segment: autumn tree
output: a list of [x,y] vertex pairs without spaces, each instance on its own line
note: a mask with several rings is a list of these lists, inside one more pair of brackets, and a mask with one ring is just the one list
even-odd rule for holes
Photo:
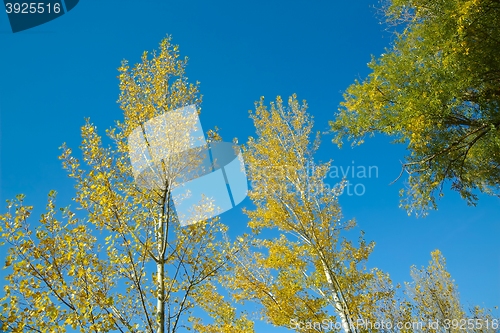
[[[439,249],[431,252],[431,260],[428,266],[420,268],[412,266],[410,272],[413,281],[405,283],[403,288],[396,288],[395,297],[388,302],[375,314],[378,322],[391,323],[392,327],[383,331],[388,332],[417,333],[423,332],[442,333],[456,333],[460,332],[489,333],[497,332],[500,327],[500,320],[492,316],[491,310],[477,307],[466,309],[460,299],[457,285],[447,270],[445,259]],[[386,285],[385,288],[393,288]]]
[[[131,146],[134,139],[146,144],[143,155],[154,156],[153,141],[158,138],[145,135],[152,121],[182,107],[194,105],[197,117],[201,100],[198,85],[189,84],[185,75],[186,59],[179,58],[178,46],[172,44],[168,36],[161,42],[158,52],[144,53],[141,62],[131,68],[125,60],[119,69],[120,93],[118,102],[124,113],[124,119],[106,133],[112,145],[106,146],[96,127],[88,119],[81,129],[83,164],[75,157],[70,148],[63,144],[61,159],[64,167],[76,184],[75,207],[57,208],[55,190],[49,194],[46,211],[35,225],[30,217],[33,207],[26,204],[23,194],[8,202],[8,212],[0,216],[2,238],[10,247],[5,264],[10,268],[2,299],[3,329],[12,332],[64,332],[71,327],[82,332],[177,332],[182,328],[197,326],[199,332],[210,332],[224,325],[224,332],[251,331],[253,324],[243,318],[238,319],[229,304],[223,300],[216,290],[216,275],[225,268],[225,252],[231,252],[218,236],[227,229],[216,220],[200,218],[200,222],[182,227],[172,199],[172,187],[197,166],[200,150],[193,149],[191,154],[172,154],[138,176],[132,167]],[[190,140],[186,133],[177,133],[177,126],[163,126],[158,134],[162,139],[157,146],[175,151],[180,139]],[[219,306],[220,311],[227,310],[224,319],[205,326],[192,312],[195,306],[213,313],[208,304]]]
[[461,307],[457,288],[452,280],[450,275],[446,270],[444,258],[439,251],[432,252],[432,259],[427,269],[417,269],[414,265],[411,269],[411,275],[413,279],[413,283],[408,285],[408,291],[413,302],[415,315],[414,322],[425,322],[438,321],[442,323],[446,321],[460,320],[465,317],[465,313]]
[[361,144],[367,135],[381,133],[394,137],[396,142],[407,145],[409,153],[401,169],[409,174],[407,190],[402,190],[402,206],[410,213],[425,214],[427,210],[436,208],[436,195],[442,195],[443,186],[448,182],[470,205],[477,202],[477,191],[499,196],[500,170],[500,3],[495,0],[391,0],[384,9],[389,23],[398,25],[394,43],[385,53],[369,62],[372,73],[361,82],[357,81],[348,88],[335,119],[330,123],[335,136],[334,141],[340,146],[346,137],[355,144]]
[[288,106],[278,97],[269,110],[262,99],[256,105],[256,110],[251,115],[256,128],[256,138],[250,138],[244,152],[247,174],[252,185],[249,196],[256,208],[246,211],[255,238],[249,236],[251,241],[241,244],[239,253],[233,256],[234,270],[229,276],[228,285],[237,301],[255,301],[262,309],[262,319],[274,325],[290,328],[300,332],[328,332],[319,327],[320,323],[341,323],[344,332],[358,332],[355,324],[358,319],[374,320],[372,314],[380,300],[391,296],[391,291],[386,292],[373,288],[387,278],[379,270],[368,270],[365,265],[375,243],[367,243],[361,235],[358,245],[341,236],[341,231],[354,228],[354,221],[343,221],[338,200],[342,188],[325,182],[330,163],[316,163],[314,155],[319,143],[318,137],[313,141],[312,120],[307,111],[307,105],[298,103],[295,95],[288,99]]

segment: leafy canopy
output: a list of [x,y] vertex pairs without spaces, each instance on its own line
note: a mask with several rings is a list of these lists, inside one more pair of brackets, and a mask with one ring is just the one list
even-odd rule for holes
[[342,236],[341,232],[355,227],[355,221],[343,221],[338,198],[341,192],[341,186],[330,188],[325,181],[331,163],[316,163],[314,157],[319,145],[319,132],[314,141],[312,117],[308,113],[305,100],[301,105],[294,94],[288,100],[287,106],[279,96],[267,108],[263,98],[255,104],[256,110],[249,115],[255,123],[257,138],[250,137],[244,152],[247,174],[253,185],[249,195],[256,209],[245,211],[249,218],[249,225],[254,233],[253,247],[242,247],[235,259],[235,273],[230,276],[228,286],[232,289],[237,300],[256,302],[262,310],[261,318],[275,325],[306,332],[300,323],[340,322],[346,333],[356,332],[354,325],[357,320],[375,321],[373,314],[382,299],[391,298],[391,292],[373,289],[376,285],[387,282],[387,276],[377,269],[369,270],[366,263],[375,243],[365,241],[361,234],[358,245]]
[[[69,147],[63,146],[60,158],[69,175],[76,182],[75,207],[83,211],[82,215],[71,207],[57,209],[55,190],[49,194],[46,211],[35,225],[31,221],[33,206],[26,205],[23,194],[8,203],[8,211],[0,216],[0,231],[2,240],[10,246],[5,265],[11,269],[6,278],[5,295],[0,301],[3,317],[0,328],[12,332],[65,332],[70,328],[85,332],[177,332],[182,328],[195,329],[199,332],[247,332],[252,330],[253,324],[244,318],[237,319],[234,309],[216,292],[217,276],[225,267],[225,252],[230,252],[217,235],[227,229],[214,218],[182,229],[171,200],[171,185],[181,172],[189,172],[190,160],[183,155],[163,163],[161,173],[162,187],[149,189],[139,186],[135,181],[129,156],[128,138],[132,131],[154,117],[187,105],[198,105],[201,101],[197,85],[189,84],[184,74],[187,59],[179,59],[178,47],[170,43],[170,37],[160,43],[159,52],[153,52],[152,57],[145,52],[140,63],[130,68],[125,60],[119,69],[120,91],[119,103],[124,112],[124,120],[106,133],[114,146],[105,146],[96,126],[88,120],[81,129],[83,162],[76,158]],[[205,324],[193,314],[194,307],[203,309],[215,319],[213,324]],[[163,136],[169,137],[176,129],[164,128]]]
[[396,143],[406,143],[409,153],[402,169],[409,174],[408,185],[401,204],[408,212],[425,215],[427,210],[436,208],[436,193],[442,195],[443,186],[447,181],[470,204],[475,204],[477,200],[476,189],[482,192],[499,195],[500,162],[500,2],[492,0],[392,0],[384,10],[390,23],[402,25],[402,32],[396,34],[393,47],[377,58],[373,58],[369,65],[373,72],[362,82],[356,81],[347,89],[335,120],[331,122],[331,128],[335,133],[334,142],[341,146],[345,137],[360,145],[366,136],[381,133],[394,137]]

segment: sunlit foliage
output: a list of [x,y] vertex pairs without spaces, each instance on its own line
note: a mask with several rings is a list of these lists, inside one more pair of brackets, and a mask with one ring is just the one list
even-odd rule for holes
[[[106,134],[113,145],[106,147],[96,127],[88,119],[81,129],[82,142],[80,146],[83,162],[76,158],[69,147],[63,144],[60,158],[69,175],[76,182],[75,208],[66,207],[58,214],[55,190],[50,193],[46,210],[37,223],[30,217],[33,207],[25,204],[24,195],[8,202],[8,212],[0,216],[2,237],[10,247],[5,266],[10,268],[1,304],[5,319],[2,329],[12,332],[65,332],[69,327],[84,332],[176,332],[183,327],[198,327],[200,332],[210,332],[191,311],[197,306],[212,311],[208,304],[219,304],[218,310],[230,313],[231,309],[214,289],[217,274],[224,269],[226,259],[220,235],[227,229],[214,218],[181,229],[171,199],[171,183],[178,175],[172,172],[171,164],[166,163],[162,186],[152,189],[140,187],[134,179],[128,152],[127,139],[131,131],[150,119],[177,108],[202,102],[197,85],[188,84],[184,72],[187,59],[180,59],[178,50],[169,37],[161,41],[159,50],[151,55],[145,52],[140,63],[130,68],[125,60],[119,69],[120,95],[118,102],[124,113],[124,119]],[[253,325],[244,319],[215,321],[210,327],[213,331],[224,325],[226,333],[232,328],[250,331]]]
[[[391,292],[373,288],[387,279],[381,271],[366,269],[366,262],[375,245],[365,241],[362,234],[357,245],[340,234],[342,230],[347,231],[355,226],[354,221],[343,221],[338,201],[341,185],[331,188],[324,183],[330,163],[319,163],[313,158],[319,144],[319,136],[311,143],[313,121],[307,111],[305,102],[301,105],[294,94],[288,101],[288,106],[284,104],[279,96],[268,109],[262,98],[256,105],[256,109],[251,115],[255,125],[257,137],[249,139],[244,155],[248,168],[248,176],[253,186],[249,196],[257,208],[246,211],[250,219],[249,225],[257,236],[250,245],[243,248],[235,258],[235,273],[231,275],[229,286],[233,289],[237,300],[255,300],[262,308],[262,318],[275,325],[291,328],[301,332],[317,332],[303,327],[300,323],[341,322],[344,332],[356,332],[354,324],[358,319],[374,320],[373,313],[380,300],[391,296]],[[275,238],[259,237],[274,232],[278,233]]]
[[443,187],[447,182],[470,204],[476,204],[478,190],[485,193],[499,195],[500,177],[500,2],[493,0],[391,0],[384,9],[389,22],[397,24],[399,29],[392,47],[369,63],[372,73],[362,82],[357,81],[348,88],[344,96],[345,100],[331,125],[335,137],[334,142],[341,145],[344,139],[352,140],[354,144],[361,144],[367,135],[383,133],[395,138],[395,142],[406,144],[409,152],[402,169],[409,174],[407,188],[401,192],[403,197],[401,206],[411,213],[424,216],[429,208],[436,209],[436,195],[442,194]]

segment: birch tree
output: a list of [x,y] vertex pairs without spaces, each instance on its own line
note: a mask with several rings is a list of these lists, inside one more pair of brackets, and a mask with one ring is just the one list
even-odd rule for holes
[[[119,68],[120,94],[118,102],[125,117],[105,133],[113,145],[105,146],[96,126],[88,119],[82,129],[81,162],[67,145],[62,146],[61,160],[70,177],[75,180],[74,207],[57,208],[55,190],[49,194],[46,211],[36,223],[30,216],[33,210],[22,194],[8,202],[8,212],[0,216],[2,237],[10,247],[5,265],[10,268],[1,304],[5,319],[1,328],[10,332],[64,332],[70,328],[85,332],[174,332],[195,326],[201,331],[215,330],[222,326],[228,329],[252,331],[252,324],[243,318],[237,319],[232,307],[216,292],[216,276],[224,269],[226,249],[218,236],[226,231],[226,227],[214,219],[201,219],[199,223],[181,227],[172,200],[172,187],[181,175],[191,172],[198,153],[173,155],[156,166],[156,186],[147,187],[140,183],[133,171],[130,155],[130,137],[135,129],[143,134],[145,123],[186,105],[195,105],[198,113],[201,100],[198,85],[189,84],[185,75],[186,59],[179,58],[178,46],[171,44],[171,38],[167,37],[160,44],[159,50],[149,54],[145,51],[140,62],[132,68],[124,60]],[[197,306],[213,314],[208,304],[219,305],[226,317],[209,325],[200,321],[192,311]],[[163,136],[173,135],[174,139],[161,142],[167,149],[174,149],[180,138],[174,127],[163,127]],[[147,144],[148,153],[152,156],[150,140]]]
[[365,241],[362,234],[358,244],[341,237],[341,231],[347,231],[355,226],[355,221],[343,221],[338,201],[341,187],[329,186],[325,180],[330,163],[319,163],[314,161],[314,154],[318,147],[319,138],[311,142],[313,121],[306,111],[307,104],[299,104],[295,95],[289,98],[287,107],[279,96],[267,109],[262,98],[256,105],[256,110],[251,115],[256,128],[256,138],[250,138],[244,152],[252,189],[249,195],[256,209],[246,211],[250,220],[249,225],[257,236],[243,245],[238,255],[233,257],[235,272],[231,274],[228,283],[238,301],[254,301],[262,307],[262,318],[274,325],[286,327],[302,332],[323,332],[336,331],[332,328],[321,327],[321,323],[334,323],[339,321],[344,332],[357,332],[356,321],[361,318],[373,320],[372,312],[380,301],[391,296],[391,291],[384,292],[373,288],[378,282],[386,280],[386,276],[378,270],[369,270],[364,266],[375,244]]
[[403,287],[397,287],[395,297],[387,302],[376,314],[378,322],[390,323],[391,327],[386,327],[382,332],[418,333],[422,332],[441,333],[456,333],[460,332],[489,333],[497,332],[500,327],[500,319],[493,316],[491,309],[484,309],[478,306],[467,309],[460,299],[457,283],[453,279],[447,269],[445,258],[439,250],[431,252],[431,259],[427,267],[420,267],[412,266],[410,270],[412,281],[405,283]]

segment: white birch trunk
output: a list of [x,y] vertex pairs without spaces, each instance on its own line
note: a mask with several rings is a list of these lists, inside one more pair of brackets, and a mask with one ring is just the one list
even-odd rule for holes
[[157,333],[165,333],[165,300],[164,275],[163,248],[163,244],[166,240],[164,239],[163,226],[163,219],[160,215],[156,232],[157,232],[157,247],[158,251],[157,274],[157,309],[156,313],[157,319]]
[[345,333],[352,333],[351,327],[350,327],[348,315],[346,313],[343,305],[342,302],[338,296],[337,291],[338,293],[337,289],[334,284],[333,280],[327,267],[325,262],[322,259],[322,262],[325,274],[327,281],[330,285],[333,292],[334,307],[341,320],[342,327]]

